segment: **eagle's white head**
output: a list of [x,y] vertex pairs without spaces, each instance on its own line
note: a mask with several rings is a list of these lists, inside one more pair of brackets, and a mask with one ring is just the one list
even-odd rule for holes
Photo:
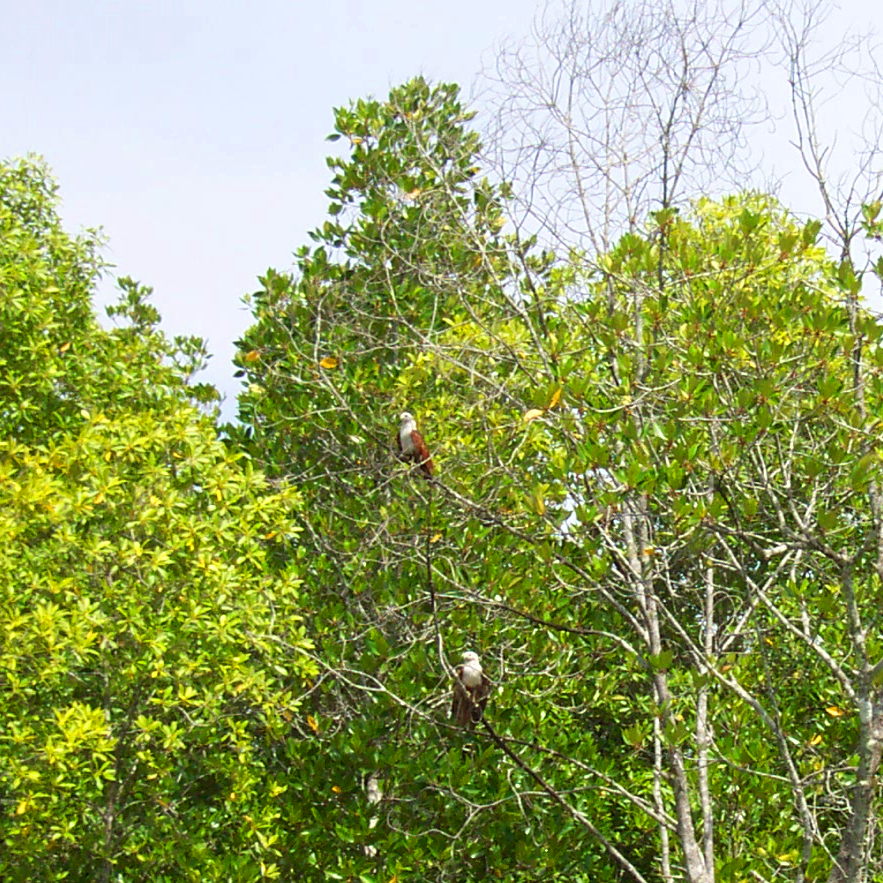
[[399,431],[402,442],[402,446],[406,453],[410,453],[411,445],[410,436],[412,432],[416,431],[416,422],[412,414],[407,411],[400,413],[400,422]]
[[459,678],[464,687],[469,688],[475,688],[481,685],[483,678],[483,671],[480,663],[478,654],[473,651],[465,651],[462,656],[462,662],[459,668]]

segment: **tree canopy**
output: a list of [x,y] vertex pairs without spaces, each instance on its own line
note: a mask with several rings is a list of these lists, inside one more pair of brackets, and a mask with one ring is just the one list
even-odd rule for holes
[[[773,196],[753,190],[683,200],[669,160],[684,169],[696,160],[682,134],[705,120],[664,53],[649,93],[658,112],[673,100],[664,158],[642,156],[642,184],[618,226],[615,199],[568,244],[566,223],[532,231],[512,186],[495,175],[456,86],[417,79],[335,110],[328,217],[297,252],[293,269],[268,269],[247,301],[254,321],[238,343],[239,421],[218,427],[214,390],[194,380],[208,353],[199,338],[167,339],[144,286],[123,277],[112,329],[97,322],[90,298],[103,269],[96,233],[73,237],[61,228],[53,179],[35,159],[0,164],[0,719],[1,875],[12,880],[429,880],[816,881],[861,883],[883,875],[876,778],[883,750],[883,648],[881,644],[883,328],[862,294],[882,271],[880,198],[851,191],[843,225],[797,217]],[[464,726],[450,715],[454,668],[467,650],[478,652],[492,689],[482,717]],[[395,436],[402,411],[413,412],[437,467],[431,479],[397,455]],[[704,69],[719,121],[731,119],[720,70]],[[679,33],[684,50],[697,47],[662,14],[645,31],[648,41]],[[829,200],[821,163],[808,163]]]
[[54,186],[42,165],[26,161],[0,166],[0,309],[2,313],[4,395],[0,439],[0,672],[3,686],[0,787],[4,805],[0,870],[5,879],[260,879],[271,875],[280,858],[275,828],[287,782],[279,779],[272,758],[285,742],[306,680],[315,671],[298,613],[297,494],[290,488],[274,490],[248,460],[219,440],[211,419],[192,402],[209,391],[186,386],[188,367],[201,349],[197,341],[166,342],[142,288],[125,279],[125,296],[115,313],[127,323],[117,331],[102,330],[91,313],[90,292],[99,270],[94,235],[73,239],[61,230],[55,210]]

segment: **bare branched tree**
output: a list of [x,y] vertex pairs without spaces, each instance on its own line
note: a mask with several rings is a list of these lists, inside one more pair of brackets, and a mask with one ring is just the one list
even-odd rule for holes
[[[781,65],[787,70],[789,90],[792,139],[799,160],[817,197],[830,239],[841,257],[855,263],[867,253],[860,245],[862,222],[862,206],[880,198],[883,194],[883,108],[881,101],[883,74],[879,66],[880,51],[871,34],[856,34],[833,40],[824,33],[832,22],[832,10],[823,4],[807,2],[778,7],[775,12],[776,29],[782,54]],[[844,115],[839,98],[845,94],[861,94],[864,100],[854,116]]]
[[549,3],[537,19],[529,39],[504,45],[493,68],[486,70],[479,84],[480,99],[494,110],[488,138],[492,161],[504,178],[514,183],[529,228],[540,229],[553,241],[568,249],[582,246],[598,254],[642,220],[648,212],[700,194],[719,193],[745,180],[754,159],[747,142],[750,129],[768,120],[768,110],[756,75],[773,46],[767,9],[755,3],[678,3],[673,0],[617,0],[603,4]]

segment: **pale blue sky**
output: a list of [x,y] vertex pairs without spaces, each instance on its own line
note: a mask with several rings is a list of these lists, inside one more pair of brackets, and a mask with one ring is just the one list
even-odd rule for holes
[[[69,230],[101,225],[110,240],[105,254],[119,271],[155,288],[155,301],[170,333],[197,333],[207,338],[214,357],[207,377],[229,395],[225,413],[231,417],[233,342],[249,323],[240,296],[256,288],[256,277],[268,267],[289,268],[293,251],[306,240],[306,231],[324,221],[328,172],[325,164],[333,107],[367,94],[384,95],[390,86],[416,75],[460,82],[467,94],[484,58],[491,61],[497,41],[527,32],[537,0],[324,0],[290,0],[149,2],[82,0],[0,0],[0,158],[38,151],[47,158],[61,184],[62,213]],[[883,3],[877,0],[843,2],[842,21],[883,31]],[[113,294],[108,284],[101,298]]]
[[110,240],[106,254],[119,271],[154,287],[156,303],[170,333],[197,333],[208,338],[213,357],[208,379],[231,391],[233,342],[249,322],[240,300],[268,266],[290,267],[292,252],[307,239],[306,230],[323,223],[327,202],[326,136],[332,129],[332,108],[367,94],[385,95],[389,87],[420,73],[435,79],[459,81],[468,92],[485,50],[513,30],[525,30],[533,14],[536,0],[451,0],[408,3],[401,0],[297,0],[138,2],[0,0],[0,157],[39,151],[47,158],[61,184],[62,214],[69,229],[101,225]]

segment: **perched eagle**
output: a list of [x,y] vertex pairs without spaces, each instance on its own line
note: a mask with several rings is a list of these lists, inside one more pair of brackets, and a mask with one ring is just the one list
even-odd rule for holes
[[481,719],[486,704],[491,690],[491,685],[481,666],[479,657],[474,651],[467,651],[463,653],[461,665],[456,666],[451,713],[452,718],[461,726],[471,727]]
[[430,477],[434,471],[434,467],[430,453],[422,436],[416,429],[416,423],[413,415],[408,412],[403,412],[400,416],[400,425],[397,439],[400,458],[418,464],[421,471],[426,477]]

